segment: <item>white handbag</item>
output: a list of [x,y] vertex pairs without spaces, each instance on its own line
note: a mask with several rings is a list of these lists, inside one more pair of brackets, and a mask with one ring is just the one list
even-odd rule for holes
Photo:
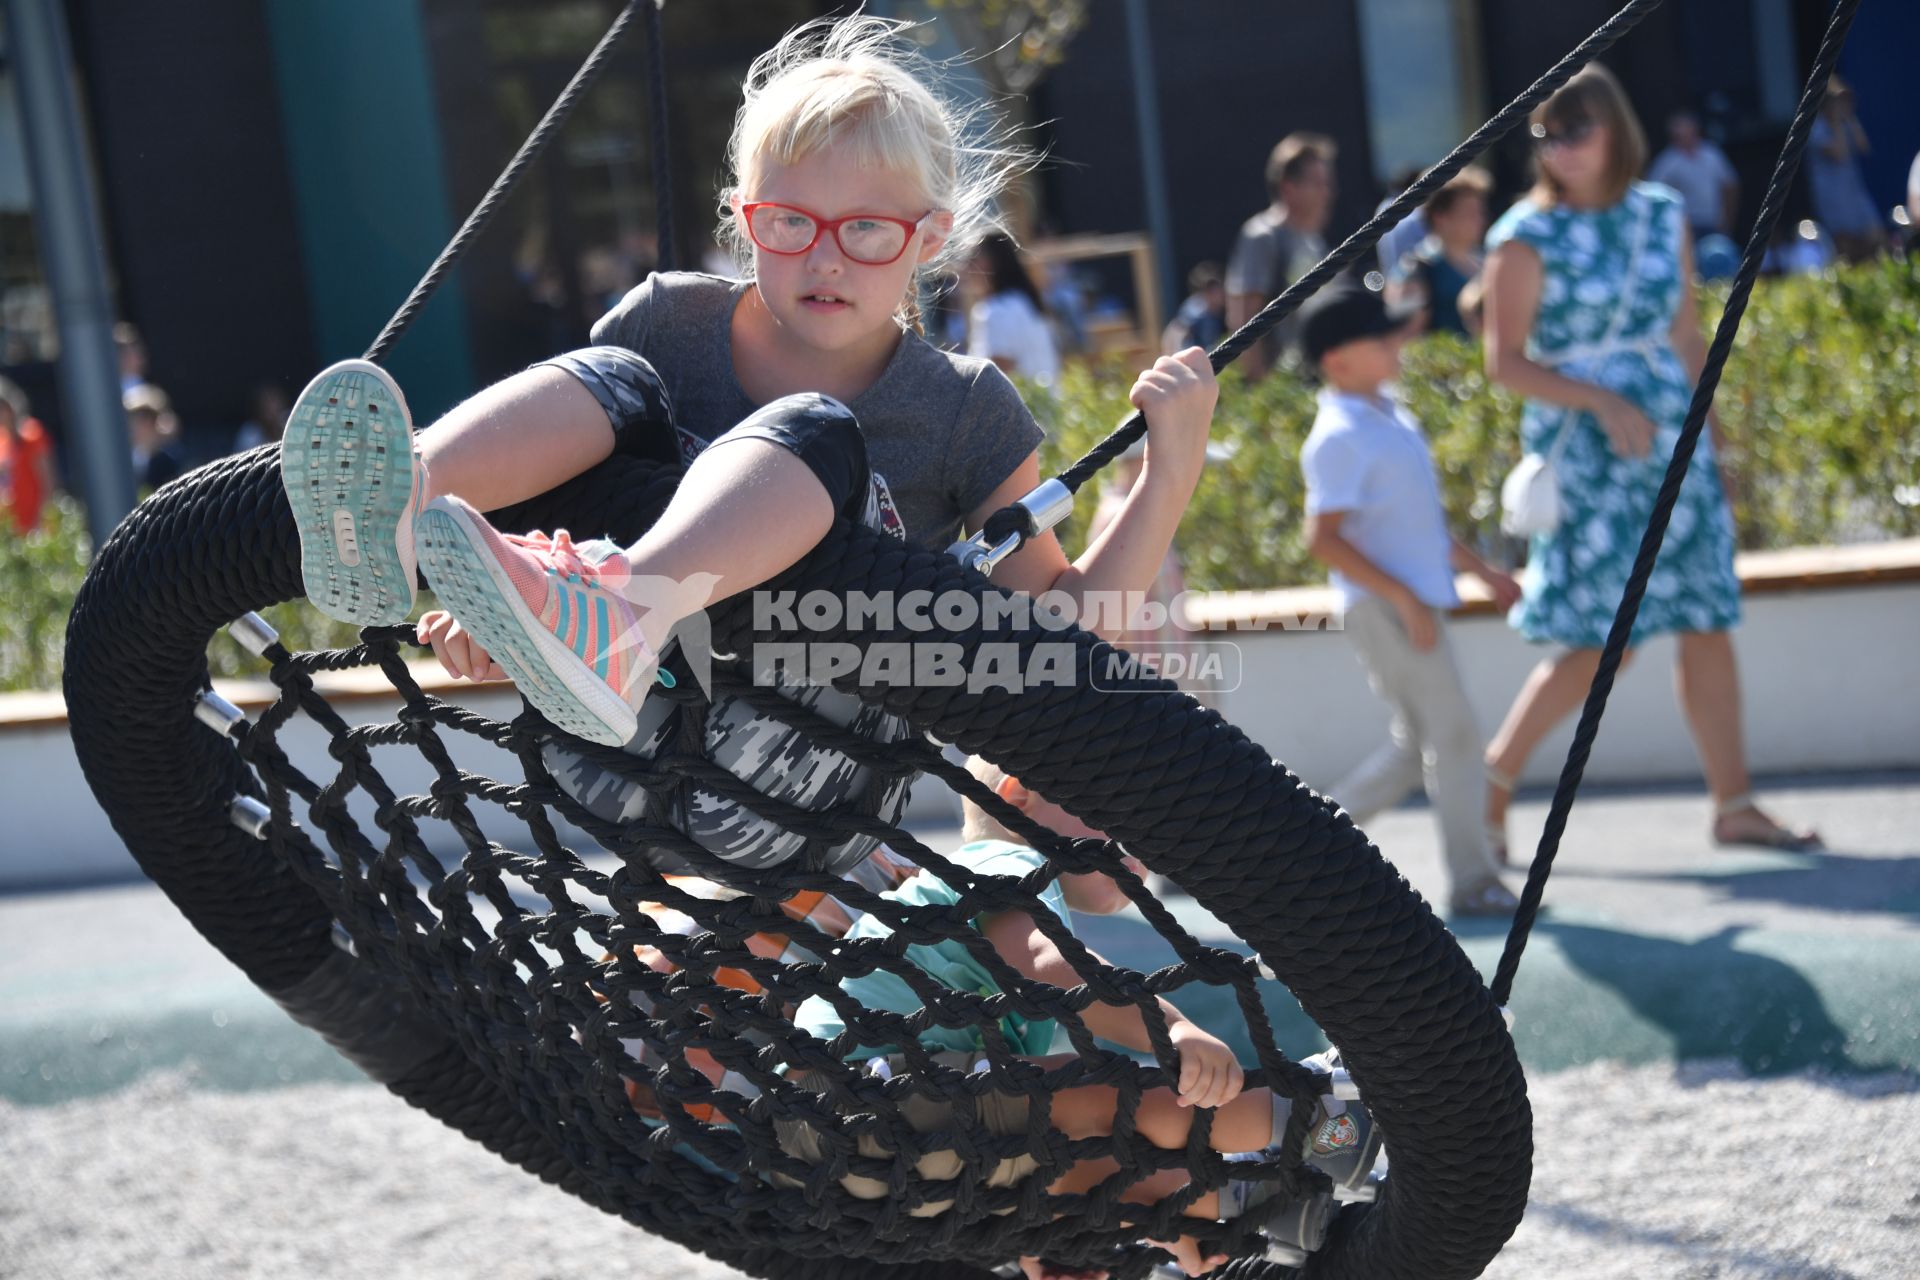
[[1567,430],[1563,427],[1548,455],[1526,454],[1506,477],[1501,488],[1501,529],[1508,535],[1522,537],[1551,533],[1559,524],[1563,514],[1555,465],[1567,439]]
[[[1501,529],[1508,535],[1522,537],[1552,533],[1564,515],[1556,469],[1579,415],[1570,412],[1546,454],[1526,454],[1504,480],[1501,489]],[[1567,359],[1605,354],[1615,348],[1630,311],[1651,219],[1651,202],[1644,203],[1636,227],[1625,284],[1620,301],[1605,335],[1597,345],[1564,354],[1556,363],[1564,363]]]

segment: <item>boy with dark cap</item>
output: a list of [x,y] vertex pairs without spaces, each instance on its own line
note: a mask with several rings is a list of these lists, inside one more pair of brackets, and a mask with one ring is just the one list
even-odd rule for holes
[[1400,368],[1400,352],[1411,316],[1391,312],[1379,294],[1361,287],[1325,289],[1301,310],[1300,349],[1323,377],[1317,416],[1301,457],[1307,485],[1307,542],[1312,555],[1328,566],[1337,607],[1373,687],[1394,711],[1388,740],[1333,789],[1332,795],[1361,823],[1424,783],[1440,828],[1451,912],[1457,916],[1509,916],[1518,902],[1499,877],[1481,811],[1485,788],[1483,746],[1448,639],[1442,613],[1459,603],[1452,576],[1456,569],[1482,578],[1503,610],[1519,596],[1518,584],[1448,533],[1431,455],[1418,422],[1387,393]]

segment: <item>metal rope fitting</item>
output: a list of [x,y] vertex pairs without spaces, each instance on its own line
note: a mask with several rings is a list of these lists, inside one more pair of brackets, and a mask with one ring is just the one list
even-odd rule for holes
[[279,641],[278,632],[256,612],[248,612],[228,625],[227,630],[240,645],[256,656],[264,657],[267,649]]
[[247,722],[245,713],[210,687],[199,694],[194,707],[195,718],[222,735],[231,736],[237,727]]
[[[1072,511],[1074,492],[1058,479],[1048,479],[1014,503],[1027,513],[1034,535],[1051,529]],[[990,576],[994,567],[1020,547],[1028,535],[1016,532],[989,548],[984,530],[972,537],[953,543],[948,552],[964,566]]]
[[229,818],[232,824],[257,840],[265,840],[271,821],[271,812],[268,806],[257,798],[244,795],[236,795],[229,806]]

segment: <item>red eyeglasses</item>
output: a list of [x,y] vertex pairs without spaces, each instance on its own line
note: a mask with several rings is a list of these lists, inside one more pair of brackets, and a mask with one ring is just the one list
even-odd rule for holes
[[828,220],[798,207],[774,202],[745,203],[741,209],[752,242],[766,252],[792,257],[812,250],[822,233],[831,233],[843,254],[852,261],[868,265],[888,265],[900,258],[913,235],[933,210],[913,221],[877,214],[856,214]]

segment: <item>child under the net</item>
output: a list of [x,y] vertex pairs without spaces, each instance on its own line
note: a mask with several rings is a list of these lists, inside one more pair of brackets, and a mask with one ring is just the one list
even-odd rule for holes
[[[1184,1151],[1194,1107],[1216,1107],[1210,1143],[1220,1151],[1279,1161],[1292,1103],[1263,1089],[1243,1090],[1243,1073],[1230,1048],[1163,999],[1158,1002],[1180,1063],[1176,1086],[1145,1090],[1135,1114],[1136,1132],[1168,1151]],[[1273,1182],[1235,1180],[1198,1198],[1187,1214],[1209,1222],[1257,1214],[1269,1238],[1305,1252],[1320,1245],[1331,1205],[1324,1193],[1281,1202]],[[1324,1096],[1305,1127],[1305,1145],[1295,1153],[1347,1189],[1366,1182],[1381,1144],[1364,1108]],[[1085,981],[1030,915],[1010,910],[983,914],[970,922],[1008,965],[1030,979],[1067,990]],[[973,873],[1023,878],[1044,865],[1043,856],[968,802],[961,846],[949,860]],[[908,911],[953,905],[960,896],[935,874],[913,868],[884,847],[849,873],[849,879]],[[809,891],[781,902],[782,919],[803,923],[820,937],[881,938],[890,931],[885,923],[834,898]],[[997,978],[957,941],[908,947],[903,960],[946,987],[987,996],[1002,990]],[[1119,1104],[1116,1089],[1096,1085],[1061,1090],[1051,1100],[1051,1123],[1071,1139],[1109,1136]],[[1063,874],[1038,897],[1070,930],[1074,911],[1108,915],[1128,905],[1124,891],[1106,874]],[[1027,817],[1071,839],[1098,835],[1090,827],[977,757],[969,771]],[[685,1103],[687,1116],[704,1124],[729,1125],[731,1109],[759,1095],[759,1086],[706,1050],[688,1049],[686,1063],[737,1100],[731,1106]],[[920,1001],[901,973],[884,968],[839,983],[844,997],[863,1008],[912,1014]],[[934,1025],[915,1037],[942,1064],[964,1073],[991,1071],[981,1030]],[[1073,1061],[1072,1055],[1049,1056],[1055,1025],[1009,1012],[999,1020],[1000,1035],[1024,1059],[1049,1068]],[[1094,1035],[1143,1053],[1151,1050],[1139,1009],[1095,1003],[1079,1016]],[[980,1124],[996,1135],[1025,1134],[1028,1102],[1018,1093],[990,1091],[976,1102]],[[1048,1184],[1051,1195],[1082,1194],[1120,1171],[1111,1157],[1078,1161]],[[776,1119],[775,1132],[785,1152],[811,1164],[830,1157],[821,1134],[802,1120]],[[917,1092],[899,1103],[900,1114],[919,1133],[955,1128],[952,1106]],[[750,955],[786,963],[817,961],[779,924],[744,941]],[[834,1003],[815,996],[793,1011],[794,1025],[825,1041],[847,1031]],[[1139,1178],[1122,1193],[1127,1203],[1150,1204],[1177,1192],[1189,1177],[1175,1168]],[[870,1044],[846,1052],[868,1072],[887,1077],[910,1068],[898,1044]],[[1197,1232],[1161,1244],[1190,1275],[1212,1270],[1224,1257],[1203,1252]],[[915,1174],[924,1180],[956,1182],[966,1170],[953,1150],[934,1149],[915,1160]],[[986,1188],[1012,1187],[1039,1170],[1034,1158],[1021,1156],[998,1161],[981,1176]],[[663,1105],[645,1075],[625,1079],[628,1100],[650,1125],[666,1123]],[[766,990],[751,972],[724,965],[712,972],[715,983],[752,996]],[[679,912],[645,903],[642,911],[665,931],[693,935],[700,927]],[[889,1194],[885,1182],[851,1173],[840,1184],[858,1198],[877,1199]],[[676,972],[672,958],[656,946],[636,947],[635,958],[662,975]],[[947,1212],[954,1200],[937,1196],[908,1210],[915,1217]],[[1076,1274],[1027,1257],[1021,1264],[1030,1277]],[[638,1040],[627,1045],[642,1067],[657,1068],[662,1060]],[[868,1135],[857,1142],[861,1156],[883,1159],[892,1153]],[[681,888],[701,897],[726,892],[692,879],[675,879]],[[825,1077],[794,1070],[792,1079],[824,1091]],[[775,1184],[795,1185],[785,1174],[773,1173]]]
[[[1280,1160],[1292,1102],[1263,1088],[1244,1089],[1242,1069],[1228,1046],[1163,998],[1157,1001],[1179,1060],[1178,1085],[1144,1090],[1134,1116],[1135,1130],[1153,1146],[1184,1152],[1196,1107],[1216,1108],[1208,1140],[1215,1150]],[[1257,1213],[1270,1237],[1304,1250],[1317,1248],[1323,1237],[1332,1201],[1324,1193],[1289,1202],[1272,1199],[1277,1183],[1237,1179],[1199,1197],[1185,1213],[1208,1222]],[[1366,1181],[1379,1150],[1379,1138],[1363,1108],[1323,1095],[1297,1154],[1346,1188]],[[1016,909],[984,913],[970,922],[1003,962],[1029,979],[1066,990],[1087,980],[1031,916]],[[974,874],[1021,878],[1046,866],[1046,859],[970,802],[965,804],[964,844],[948,860]],[[990,996],[1003,990],[998,978],[958,940],[907,946],[904,960],[947,988]],[[1073,1140],[1110,1136],[1120,1103],[1116,1087],[1086,1085],[1052,1094],[1051,1125]],[[1128,906],[1125,890],[1103,873],[1062,874],[1037,896],[1071,930],[1074,912],[1108,915]],[[1029,818],[1068,838],[1098,838],[1099,832],[977,757],[969,771]],[[839,982],[842,996],[863,1008],[912,1015],[923,1002],[902,974],[885,966]],[[981,1029],[933,1024],[915,1037],[942,1064],[966,1074],[991,1070]],[[1152,1051],[1145,1019],[1139,1007],[1094,1002],[1078,1015],[1094,1036],[1142,1053]],[[1077,1055],[1049,1055],[1056,1024],[1008,1011],[997,1021],[1000,1034],[1013,1052],[1048,1069],[1075,1062]],[[1024,1093],[991,1091],[976,1098],[978,1122],[996,1136],[1026,1134],[1029,1104]],[[962,895],[939,877],[924,869],[882,896],[908,909],[953,906]],[[956,1124],[953,1105],[916,1092],[899,1103],[900,1113],[917,1132],[952,1130]],[[1116,1161],[1104,1158],[1076,1161],[1048,1185],[1053,1195],[1083,1194],[1120,1170]],[[800,1005],[793,1023],[823,1041],[849,1030],[837,1002],[815,995]],[[821,1136],[803,1121],[788,1119],[774,1123],[783,1149],[811,1164],[829,1157]],[[900,1044],[874,1043],[848,1049],[846,1056],[882,1078],[911,1069]],[[1147,1205],[1170,1195],[1190,1181],[1186,1171],[1174,1168],[1140,1179],[1125,1190],[1123,1200]],[[1196,1232],[1162,1244],[1189,1275],[1203,1274],[1227,1259],[1204,1253]],[[955,1181],[965,1168],[957,1152],[935,1149],[914,1162],[917,1176],[932,1181]],[[1012,1187],[1039,1170],[1031,1155],[999,1160],[982,1178],[989,1188]],[[880,1180],[849,1174],[840,1184],[857,1197],[876,1200],[889,1192]],[[846,937],[886,938],[891,928],[872,912],[854,919]],[[862,1156],[891,1155],[879,1139],[867,1134],[857,1141]],[[934,1199],[909,1210],[918,1217],[947,1212],[953,1200]],[[794,1073],[801,1084],[825,1090],[824,1075]],[[1044,1263],[1026,1258],[1028,1275],[1040,1275]],[[1129,856],[1128,867],[1138,876],[1143,868]]]

